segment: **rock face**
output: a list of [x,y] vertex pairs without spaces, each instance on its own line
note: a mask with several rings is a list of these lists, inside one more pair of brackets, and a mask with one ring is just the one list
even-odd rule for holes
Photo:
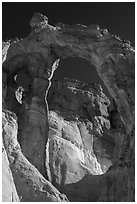
[[[48,102],[50,111],[49,114],[49,138],[55,135],[70,142],[78,148],[81,153],[81,162],[86,164],[87,167],[96,175],[102,174],[111,166],[113,158],[113,151],[115,144],[114,139],[105,135],[105,130],[110,130],[110,123],[108,119],[108,112],[107,110],[110,102],[109,101],[102,91],[101,86],[93,84],[89,85],[76,80],[71,80],[65,79],[61,81],[53,81],[48,97]],[[105,148],[105,140],[111,148]],[[97,162],[101,156],[102,158],[102,164]],[[105,164],[105,158],[107,163],[109,164]],[[104,147],[104,153],[102,151]],[[104,165],[103,162],[103,157],[104,159]],[[95,153],[97,155],[96,159]]]
[[2,200],[5,202],[19,202],[20,200],[18,196],[16,188],[14,182],[11,171],[9,166],[9,162],[7,156],[4,146],[2,148],[2,190],[3,188],[2,195]]
[[[3,44],[3,75],[2,79],[3,97],[3,142],[8,161],[4,155],[5,164],[10,167],[13,176],[7,198],[3,198],[3,201],[12,199],[14,194],[14,201],[18,200],[18,195],[21,201],[30,201],[34,202],[43,201],[68,201],[67,197],[72,201],[134,201],[134,135],[134,94],[134,50],[128,41],[122,40],[116,36],[110,35],[106,29],[101,29],[97,26],[93,25],[89,26],[77,25],[72,26],[59,24],[54,27],[48,24],[48,18],[40,14],[35,14],[30,23],[32,30],[29,36],[21,40],[5,42]],[[113,110],[108,110],[109,106],[109,101],[100,86],[92,84],[88,85],[75,80],[68,80],[56,81],[51,84],[51,80],[61,58],[75,56],[84,58],[96,67],[98,73],[113,98]],[[48,96],[48,104],[47,101],[47,94],[50,87],[51,86]],[[4,177],[6,182],[8,172]]]
[[[52,81],[52,85],[48,96],[49,114],[49,136],[46,148],[46,165],[48,172],[49,180],[62,192],[66,194],[70,201],[94,201],[96,194],[91,186],[90,191],[87,187],[87,181],[83,181],[83,185],[80,183],[82,179],[88,175],[91,179],[95,175],[103,175],[113,163],[113,155],[115,144],[114,138],[105,134],[105,130],[110,130],[110,124],[108,118],[108,113],[107,109],[110,103],[106,96],[104,95],[100,86],[93,84],[90,85],[82,83],[76,80],[71,80],[65,79],[61,81]],[[76,184],[79,191],[75,188]],[[94,187],[99,184],[98,182]]]
[[[42,201],[52,202],[50,201],[58,202],[67,200],[65,196],[66,195],[61,195],[57,189],[41,175],[37,169],[28,161],[22,153],[20,146],[17,140],[17,126],[16,119],[14,114],[8,111],[4,111],[3,114],[3,136],[4,144],[8,157],[10,163],[10,167],[12,172],[16,188],[19,196],[21,200],[21,202],[44,202]],[[2,201],[6,201],[4,196]],[[16,201],[15,199],[12,201]]]

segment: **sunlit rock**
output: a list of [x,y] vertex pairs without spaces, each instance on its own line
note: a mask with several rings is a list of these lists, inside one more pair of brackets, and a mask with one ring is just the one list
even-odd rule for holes
[[[5,193],[5,189],[3,189],[3,201],[12,201],[14,202],[18,200],[17,193],[19,197],[21,202],[52,202],[52,201],[56,202],[67,201],[67,199],[65,195],[60,194],[60,193],[50,182],[45,179],[42,175],[26,158],[23,154],[19,144],[17,140],[17,132],[18,130],[16,118],[15,114],[12,113],[8,111],[4,111],[3,114],[3,141],[8,158],[13,177],[13,179],[10,179],[8,182],[14,181],[17,191],[18,192],[16,193],[14,185],[11,183],[8,187],[12,189],[7,190],[7,196]],[[7,183],[7,178],[12,175],[7,175],[5,170],[6,160],[4,160],[3,163],[3,181]],[[3,188],[4,188],[6,184],[4,182]],[[10,171],[9,174],[11,174]]]

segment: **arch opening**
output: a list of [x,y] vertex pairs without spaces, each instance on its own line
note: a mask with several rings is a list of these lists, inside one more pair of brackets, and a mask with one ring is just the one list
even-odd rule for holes
[[[110,110],[114,109],[113,108],[113,99],[104,83],[98,74],[95,67],[89,62],[85,59],[77,57],[66,57],[68,58],[61,59],[58,67],[55,71],[51,81],[52,83],[52,80],[59,80],[65,78],[71,79],[75,79],[88,84],[93,84],[91,83],[97,84],[102,86],[103,91],[110,101]],[[48,92],[50,93],[50,88]],[[51,85],[52,87],[52,84]]]

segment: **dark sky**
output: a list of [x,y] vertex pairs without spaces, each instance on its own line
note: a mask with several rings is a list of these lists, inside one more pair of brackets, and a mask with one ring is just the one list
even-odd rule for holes
[[3,30],[3,40],[14,37],[25,37],[30,31],[29,22],[33,14],[37,12],[44,14],[49,18],[49,23],[53,25],[58,22],[62,22],[68,24],[72,24],[81,23],[87,25],[94,24],[98,24],[102,28],[107,28],[111,34],[115,34],[127,39],[131,41],[134,46],[135,26],[135,4],[132,2],[129,3],[125,2],[119,3],[121,2],[109,2],[111,3],[103,2],[99,3],[95,2],[90,2],[86,3],[80,2],[68,2],[64,3],[60,2],[55,2],[39,3],[33,2],[29,3],[23,2],[17,3],[19,2],[2,2]]
[[[38,12],[46,15],[49,19],[49,24],[53,25],[56,23],[61,22],[67,24],[86,24],[84,25],[96,24],[103,28],[107,28],[111,34],[115,34],[121,37],[131,41],[132,46],[136,45],[135,44],[135,3],[131,2],[130,3],[124,2],[108,2],[75,2],[40,2],[2,2],[2,34],[3,40],[5,40],[17,37],[21,38],[27,36],[30,32],[30,28],[29,24],[30,20],[34,13]],[[96,83],[102,83],[98,77],[95,70],[89,63],[82,59],[71,59],[67,58],[69,59],[62,60],[58,69],[55,74],[56,78],[65,76],[76,78],[88,82],[92,81]],[[86,67],[87,71],[84,71]]]

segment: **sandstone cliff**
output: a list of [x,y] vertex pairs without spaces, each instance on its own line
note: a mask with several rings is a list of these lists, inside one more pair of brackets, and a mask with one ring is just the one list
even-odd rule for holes
[[[67,26],[69,25],[58,24],[54,27],[48,24],[48,18],[40,14],[35,14],[31,20],[30,24],[32,31],[29,36],[24,39],[6,42],[3,42],[3,51],[2,55],[3,59],[2,95],[3,111],[3,145],[4,143],[3,174],[3,201],[30,201],[34,202],[45,201],[121,201],[134,201],[134,138],[135,140],[134,125],[134,62],[135,52],[128,41],[122,40],[116,36],[110,35],[106,29],[102,29],[95,25],[87,26],[81,25]],[[85,84],[75,80],[64,79],[60,81],[53,81],[51,86],[51,81],[54,71],[58,68],[59,59],[67,57],[76,57],[83,57],[96,67],[97,71],[107,88],[113,99],[114,110],[109,110],[110,101],[105,95],[100,85],[90,84]],[[8,184],[7,194],[4,189]],[[9,173],[4,170],[10,168]],[[8,181],[10,176],[10,184]]]

